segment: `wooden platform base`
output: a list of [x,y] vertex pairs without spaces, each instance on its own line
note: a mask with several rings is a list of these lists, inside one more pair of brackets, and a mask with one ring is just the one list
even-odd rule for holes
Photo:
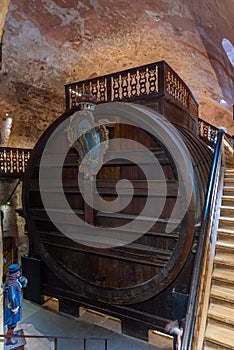
[[[24,346],[26,343],[25,338],[23,337],[19,337],[21,338],[13,338],[18,340],[16,344],[12,345],[6,345],[5,343],[4,347],[4,350],[24,350]],[[15,330],[14,334],[17,335],[23,336],[24,334],[23,330],[21,329],[16,331]],[[6,340],[5,338],[5,342],[6,344]]]

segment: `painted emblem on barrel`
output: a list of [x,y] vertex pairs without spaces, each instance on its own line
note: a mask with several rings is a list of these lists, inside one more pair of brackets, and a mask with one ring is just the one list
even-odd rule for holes
[[109,134],[108,130],[104,124],[109,122],[106,120],[102,120],[97,123],[95,121],[93,113],[93,102],[92,105],[86,101],[83,105],[81,102],[81,110],[75,113],[70,117],[70,121],[69,125],[67,129],[67,135],[71,146],[78,150],[79,156],[79,171],[84,174],[84,179],[92,179],[99,171],[103,164],[103,159],[105,154],[108,147],[108,139]]

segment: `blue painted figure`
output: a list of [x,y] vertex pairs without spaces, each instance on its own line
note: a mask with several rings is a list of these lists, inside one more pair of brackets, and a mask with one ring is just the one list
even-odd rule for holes
[[93,112],[98,99],[92,95],[90,91],[86,91],[85,94],[78,94],[76,100],[80,107],[80,110],[76,112],[71,116],[67,132],[68,139],[72,147],[76,148],[79,154],[79,171],[84,174],[84,179],[93,179],[103,165],[104,156],[108,148],[109,132],[105,125],[110,123],[107,119],[104,119],[96,121]]
[[11,337],[15,328],[17,324],[21,319],[22,315],[22,296],[21,294],[22,288],[26,287],[27,283],[27,278],[21,276],[20,271],[20,265],[16,264],[13,264],[8,267],[8,271],[5,282],[4,287],[4,325],[8,328],[7,332],[7,336],[6,345],[12,345],[17,343],[17,341]]

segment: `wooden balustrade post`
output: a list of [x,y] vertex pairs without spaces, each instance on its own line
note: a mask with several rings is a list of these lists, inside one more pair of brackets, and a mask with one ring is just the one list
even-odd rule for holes
[[159,94],[165,96],[166,82],[166,63],[163,61],[158,64],[158,80]]
[[106,83],[107,95],[107,101],[105,102],[109,102],[113,101],[112,90],[112,82],[111,75],[108,75],[106,79]]
[[66,107],[65,105],[66,110],[70,109],[71,105],[70,107],[70,99],[69,86],[65,86],[65,98],[66,102],[65,100]]

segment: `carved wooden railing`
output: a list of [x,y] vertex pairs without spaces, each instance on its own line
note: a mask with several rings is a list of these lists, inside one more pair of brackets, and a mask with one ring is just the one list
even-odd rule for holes
[[[199,137],[204,141],[212,148],[214,149],[215,147],[217,136],[218,132],[223,128],[217,127],[200,118],[198,120]],[[232,146],[233,144],[233,140],[232,136],[226,133],[225,132],[227,142]]]
[[216,138],[216,144],[213,161],[206,197],[201,224],[201,228],[199,238],[193,276],[190,294],[188,306],[187,317],[181,350],[189,350],[202,349],[201,344],[197,344],[199,334],[202,330],[202,319],[207,303],[205,300],[206,294],[206,290],[209,286],[209,280],[208,278],[211,274],[209,270],[212,265],[211,263],[214,256],[219,214],[219,209],[221,200],[223,181],[224,169],[226,157],[233,156],[233,149],[230,145],[224,131],[219,131]]
[[30,157],[31,151],[31,149],[14,148],[6,147],[0,147],[0,176],[3,177],[19,177],[23,176],[24,173]]
[[212,148],[214,149],[216,142],[217,135],[219,130],[218,128],[199,118],[198,121],[199,137],[208,145]]
[[66,105],[66,109],[74,108],[78,103],[78,96],[85,93],[88,89],[97,98],[99,103],[118,101],[132,101],[146,98],[156,98],[165,96],[175,101],[179,106],[183,108],[197,120],[198,114],[198,104],[187,86],[183,81],[165,61],[162,61],[122,71],[107,75],[65,85]]
[[[208,146],[214,150],[216,146],[217,136],[221,129],[225,132],[225,128],[220,127],[216,127],[213,125],[199,118],[198,121],[199,136]],[[224,146],[225,158],[225,163],[226,167],[232,167],[233,165],[233,151],[234,141],[233,136],[229,135],[230,134],[225,133],[224,141],[223,148]]]

